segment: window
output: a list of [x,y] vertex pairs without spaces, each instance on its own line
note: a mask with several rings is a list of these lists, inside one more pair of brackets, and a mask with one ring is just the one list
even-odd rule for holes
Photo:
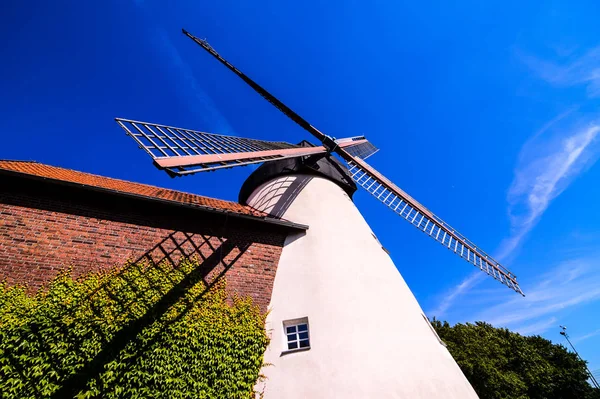
[[284,321],[283,324],[286,342],[286,351],[305,350],[310,348],[309,331],[308,318],[302,318]]

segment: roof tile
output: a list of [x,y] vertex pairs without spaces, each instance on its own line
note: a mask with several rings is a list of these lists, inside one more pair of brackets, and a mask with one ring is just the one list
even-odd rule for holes
[[22,161],[0,160],[0,170],[10,171],[44,178],[110,190],[121,193],[138,195],[153,199],[159,199],[181,204],[185,204],[251,216],[264,217],[266,214],[235,202],[221,200],[189,193],[111,178],[43,164],[33,161]]

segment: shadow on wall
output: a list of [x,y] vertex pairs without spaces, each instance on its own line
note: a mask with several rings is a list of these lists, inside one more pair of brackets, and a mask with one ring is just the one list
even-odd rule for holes
[[313,178],[311,176],[303,175],[289,175],[272,180],[260,188],[259,191],[248,200],[249,205],[258,210],[269,214],[275,217],[282,218],[285,213],[291,204]]
[[[150,350],[172,324],[178,321],[216,284],[247,250],[252,243],[239,239],[227,239],[199,234],[173,232],[166,237],[134,262],[128,264],[90,293],[69,303],[58,304],[55,312],[46,314],[52,320],[41,323],[32,318],[25,326],[35,349],[44,352],[45,364],[44,375],[51,375],[56,388],[45,392],[31,377],[31,369],[35,367],[22,351],[33,350],[19,346],[2,346],[3,356],[30,386],[23,387],[29,397],[67,398],[89,389],[89,384],[100,381],[100,375],[107,372],[107,366],[126,351],[128,358],[127,362],[119,361],[130,369],[146,351]],[[97,321],[106,319],[106,310],[99,306],[98,296],[110,299],[122,314],[127,314],[126,321],[115,331],[99,326]],[[177,271],[176,278],[165,284],[160,280],[176,276],[165,272],[165,266]],[[98,317],[95,321],[72,318],[77,313]],[[194,268],[180,268],[183,260],[194,259]],[[90,351],[89,345],[91,341],[97,343],[97,349]],[[73,358],[83,366],[72,368]],[[160,328],[155,328],[157,320],[161,320]],[[125,289],[130,293],[128,297],[122,294]],[[63,350],[57,349],[56,344],[63,345]],[[131,280],[132,270],[137,280]],[[100,397],[104,387],[100,386]],[[120,317],[117,311],[114,317]]]

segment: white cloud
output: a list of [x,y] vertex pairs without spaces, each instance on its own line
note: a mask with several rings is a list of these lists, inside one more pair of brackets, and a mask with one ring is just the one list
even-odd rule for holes
[[454,287],[446,293],[440,302],[437,308],[431,310],[426,312],[429,317],[434,318],[432,317],[440,318],[444,317],[447,311],[454,303],[458,298],[467,292],[481,281],[486,275],[479,271],[476,271],[464,279],[461,283]]
[[600,262],[595,258],[586,258],[561,263],[545,274],[532,277],[538,282],[530,284],[526,297],[512,297],[502,300],[502,295],[499,291],[494,305],[485,307],[482,311],[474,312],[473,320],[484,320],[496,326],[508,327],[524,333],[540,333],[551,326],[551,320],[556,319],[562,314],[566,315],[575,307],[600,300]]
[[[185,98],[186,102],[191,112],[199,116],[203,120],[205,125],[204,129],[209,129],[216,133],[235,135],[235,132],[227,120],[219,110],[213,100],[204,90],[198,82],[191,67],[188,64],[181,56],[177,48],[170,39],[165,29],[153,23],[154,28],[152,42],[155,44],[154,49],[161,53],[161,57],[165,63],[176,71],[169,74],[180,95]],[[134,0],[137,6],[145,13],[150,21],[153,17],[148,14],[144,0]],[[196,45],[190,42],[188,45]]]
[[587,334],[573,338],[570,340],[574,343],[578,343],[593,337],[600,335],[600,329],[595,330]]
[[537,223],[552,201],[563,192],[578,174],[588,168],[596,161],[598,154],[597,140],[600,130],[600,124],[593,123],[582,128],[564,131],[560,129],[555,135],[537,134],[525,144],[521,151],[519,164],[516,169],[514,178],[509,190],[507,198],[509,205],[509,215],[511,223],[511,235],[501,243],[498,258],[508,258]]
[[177,70],[177,82],[181,92],[189,98],[188,104],[192,112],[196,113],[200,112],[201,116],[210,127],[215,129],[214,133],[229,134],[235,134],[227,119],[223,116],[208,94],[204,91],[198,83],[190,66],[184,61],[164,30],[158,30],[160,48],[165,54],[165,60],[169,60]]
[[583,55],[566,57],[561,64],[556,62],[541,59],[531,55],[524,54],[520,54],[520,57],[526,65],[532,69],[541,79],[555,86],[562,87],[568,87],[582,85],[586,86],[587,96],[591,98],[600,96],[600,47],[595,47]]
[[518,327],[515,331],[523,335],[537,335],[541,334],[549,329],[553,327],[557,327],[557,317],[552,317],[546,320],[540,320],[527,325]]
[[[598,152],[595,145],[600,132],[600,124],[591,124],[578,130],[564,131],[558,124],[567,116],[572,113],[573,108],[555,118],[532,136],[521,149],[519,164],[515,171],[515,175],[507,196],[511,226],[511,234],[500,245],[496,258],[502,262],[510,257],[537,223],[553,199],[562,193],[578,174],[596,161]],[[476,272],[445,293],[437,308],[427,313],[432,316],[443,317],[453,304],[486,277],[482,272]]]
[[[546,124],[527,141],[520,152],[519,163],[515,171],[515,176],[508,192],[509,214],[511,221],[511,234],[501,245],[498,257],[505,258],[509,257],[539,220],[553,199],[562,193],[579,173],[589,167],[596,161],[599,150],[596,144],[600,129],[600,124],[594,121],[585,124],[575,112],[579,107],[575,105],[559,115]],[[561,64],[542,60],[534,56],[521,54],[521,59],[545,81],[553,85],[563,87],[585,85],[588,97],[600,96],[600,47],[595,47],[582,56],[572,57]]]
[[[474,321],[485,321],[497,327],[505,327],[525,335],[541,334],[553,328],[557,329],[564,319],[569,317],[578,307],[600,301],[600,256],[596,253],[592,256],[558,263],[542,274],[530,276],[521,284],[527,286],[526,296],[509,295],[505,287],[495,286],[491,289],[483,289],[468,285],[460,294],[460,309],[450,312],[448,306],[439,306],[446,313],[451,313],[446,318],[457,322]],[[573,339],[580,341],[599,335],[600,331],[593,332]],[[428,313],[430,317],[438,315],[434,313]]]
[[[573,106],[551,120],[534,133],[521,149],[518,163],[507,196],[509,217],[511,225],[510,235],[502,241],[496,253],[496,258],[500,261],[509,260],[516,252],[528,234],[536,225],[553,200],[561,194],[579,174],[594,164],[600,154],[598,143],[600,132],[600,123],[577,115],[578,106]],[[571,57],[561,64],[544,60],[530,55],[520,54],[521,59],[545,82],[558,87],[585,86],[587,97],[592,98],[600,96],[600,45],[579,57],[574,57],[572,52],[563,52],[563,56]],[[473,274],[445,293],[437,308],[432,311],[432,315],[443,316],[457,300],[469,294],[482,279],[476,279]],[[525,331],[541,330],[548,321],[536,321],[530,326],[523,327]],[[512,299],[516,302],[523,299],[519,297]],[[532,293],[527,292],[529,302]],[[574,301],[582,299],[574,297]]]

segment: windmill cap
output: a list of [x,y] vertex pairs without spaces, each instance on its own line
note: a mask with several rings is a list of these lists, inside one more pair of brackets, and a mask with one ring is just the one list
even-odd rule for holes
[[[252,173],[246,180],[241,187],[238,199],[241,204],[246,204],[249,197],[259,186],[275,178],[286,175],[305,174],[322,177],[331,181],[344,190],[351,198],[357,189],[356,185],[350,176],[346,167],[339,160],[328,154],[318,154],[311,156],[292,158],[269,162],[263,164]],[[308,147],[313,145],[303,140],[299,145]]]

